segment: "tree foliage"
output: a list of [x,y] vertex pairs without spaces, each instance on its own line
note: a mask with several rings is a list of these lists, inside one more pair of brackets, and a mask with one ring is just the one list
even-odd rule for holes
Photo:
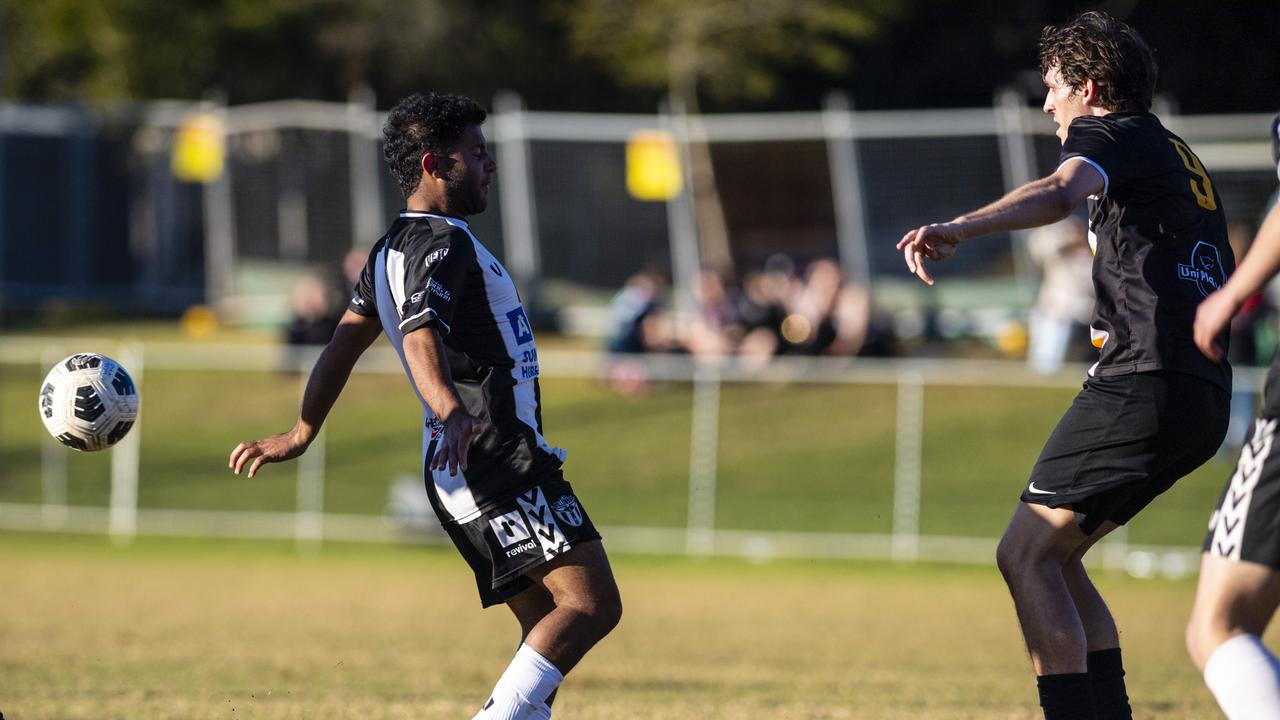
[[853,62],[852,43],[872,36],[896,6],[889,0],[718,0],[691,3],[686,0],[566,0],[559,6],[569,30],[572,47],[582,55],[601,59],[624,84],[664,89],[695,107],[700,89],[718,100],[765,98],[777,92],[780,66],[805,66],[833,77],[850,71]]

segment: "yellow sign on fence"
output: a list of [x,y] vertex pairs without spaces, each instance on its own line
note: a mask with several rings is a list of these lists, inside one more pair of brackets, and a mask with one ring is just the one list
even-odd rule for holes
[[635,132],[629,137],[626,148],[626,178],[628,191],[636,200],[649,201],[665,201],[676,197],[683,189],[683,176],[677,143],[671,133],[659,130],[645,130]]
[[176,178],[185,182],[211,183],[217,180],[224,170],[224,135],[222,125],[218,118],[212,114],[200,113],[187,117],[177,131],[172,149],[171,170]]

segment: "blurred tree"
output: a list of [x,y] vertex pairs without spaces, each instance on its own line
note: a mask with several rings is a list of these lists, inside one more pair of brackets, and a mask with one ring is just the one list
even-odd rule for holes
[[[578,54],[603,61],[624,85],[667,89],[678,113],[699,114],[701,93],[723,101],[767,98],[777,91],[781,66],[803,66],[830,77],[850,72],[853,42],[872,36],[899,4],[894,0],[667,0],[563,0],[557,5],[569,30],[571,45]],[[703,261],[724,270],[731,267],[729,239],[706,142],[693,142],[690,146],[691,187]]]

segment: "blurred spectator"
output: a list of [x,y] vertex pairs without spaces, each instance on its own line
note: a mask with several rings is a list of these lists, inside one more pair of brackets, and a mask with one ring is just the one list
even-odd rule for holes
[[737,351],[745,358],[764,361],[776,354],[782,343],[783,324],[788,315],[788,308],[797,282],[792,261],[784,255],[776,254],[766,260],[764,272],[748,272],[743,280],[743,293],[739,306],[739,317],[745,333]]
[[721,357],[735,353],[746,332],[739,317],[739,300],[722,273],[708,267],[698,274],[694,290],[695,309],[684,337],[684,343],[689,352],[698,357],[713,358]]
[[322,346],[327,344],[346,308],[367,258],[368,250],[352,249],[336,267],[323,275],[315,273],[305,275],[296,282],[292,290],[290,318],[282,333],[287,348],[286,369],[297,370],[303,351],[307,346]]
[[1028,359],[1031,368],[1038,373],[1052,373],[1059,369],[1066,360],[1077,355],[1071,348],[1078,348],[1081,357],[1090,344],[1086,341],[1094,303],[1092,276],[1092,254],[1088,243],[1087,226],[1079,217],[1071,216],[1057,223],[1036,229],[1029,237],[1028,247],[1032,260],[1041,269],[1043,279],[1035,305],[1030,313]]
[[328,343],[340,317],[334,297],[333,288],[316,275],[305,275],[294,284],[291,302],[291,316],[284,332],[286,342],[291,346],[302,345],[323,345]]
[[665,280],[656,273],[645,271],[633,275],[613,298],[610,305],[610,332],[606,346],[610,353],[623,354],[633,354],[668,351],[672,349],[670,322],[662,304],[666,289]]
[[[610,305],[610,329],[606,349],[612,356],[678,351],[679,347],[672,339],[671,322],[663,307],[663,299],[667,288],[664,278],[657,273],[646,271],[633,275],[613,298]],[[634,395],[647,392],[649,385],[648,372],[643,364],[621,357],[612,357],[608,371],[608,382],[611,388],[623,394]]]

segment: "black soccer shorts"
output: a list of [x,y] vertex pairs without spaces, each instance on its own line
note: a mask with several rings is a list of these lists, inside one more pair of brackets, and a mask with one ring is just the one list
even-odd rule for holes
[[1116,376],[1090,377],[1049,437],[1033,469],[1020,500],[1054,508],[1068,506],[1077,513],[1077,522],[1084,534],[1091,534],[1106,520],[1123,525],[1178,480],[1211,458],[1225,438],[1229,417],[1229,393],[1218,386],[1197,376],[1171,371],[1157,371]]
[[1277,450],[1277,428],[1280,424],[1280,418],[1262,416],[1255,421],[1250,439],[1243,447],[1237,464],[1212,515],[1203,548],[1205,553],[1233,560],[1253,562],[1280,569],[1280,454]]
[[482,607],[501,604],[534,584],[525,575],[529,570],[552,560],[576,546],[601,537],[567,481],[555,479],[545,481],[465,523],[448,523],[443,527],[474,572]]

